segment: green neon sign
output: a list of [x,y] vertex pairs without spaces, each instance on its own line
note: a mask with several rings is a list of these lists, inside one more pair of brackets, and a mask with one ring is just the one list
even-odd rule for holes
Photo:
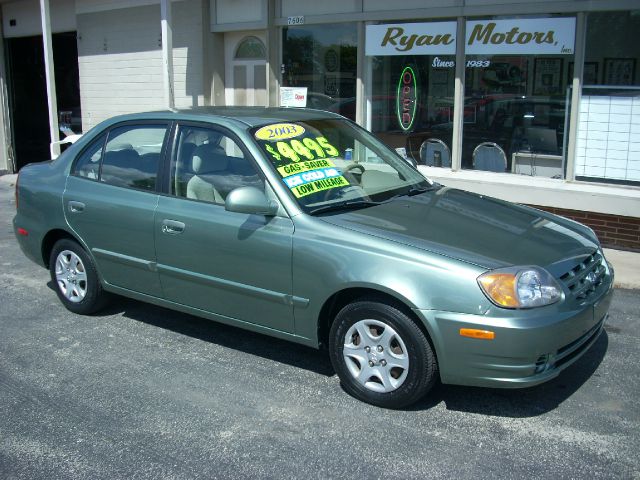
[[397,116],[400,127],[403,131],[409,131],[412,127],[416,116],[418,95],[417,94],[417,86],[416,75],[411,67],[407,66],[403,70],[398,83],[396,103]]

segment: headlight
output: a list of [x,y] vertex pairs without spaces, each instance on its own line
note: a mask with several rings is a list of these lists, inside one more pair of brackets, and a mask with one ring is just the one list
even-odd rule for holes
[[487,272],[479,276],[477,280],[479,285],[487,297],[498,306],[506,308],[529,308],[547,305],[557,302],[562,297],[562,290],[553,277],[544,269],[537,267],[512,267]]

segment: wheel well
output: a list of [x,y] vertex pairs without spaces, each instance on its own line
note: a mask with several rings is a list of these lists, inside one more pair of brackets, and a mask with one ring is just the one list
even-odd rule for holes
[[55,229],[48,232],[43,239],[41,248],[42,254],[43,263],[48,269],[51,252],[55,243],[61,239],[66,238],[72,240],[77,241],[71,234],[64,230],[59,229]]
[[331,296],[324,304],[320,312],[318,324],[318,340],[322,349],[327,347],[331,326],[336,316],[342,308],[351,303],[360,299],[375,300],[392,306],[400,310],[412,319],[423,332],[433,348],[433,342],[424,324],[416,315],[410,307],[395,297],[387,293],[372,289],[366,288],[350,288],[338,292]]

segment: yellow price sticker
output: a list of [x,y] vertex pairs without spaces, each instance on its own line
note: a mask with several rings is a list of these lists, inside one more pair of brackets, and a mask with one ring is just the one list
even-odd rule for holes
[[305,133],[305,128],[299,125],[290,123],[279,123],[265,126],[257,130],[254,135],[258,140],[272,141],[288,139],[298,137]]
[[296,139],[275,141],[275,149],[270,144],[265,147],[272,156],[278,160],[285,158],[295,162],[307,160],[315,160],[328,157],[337,157],[339,154],[338,150],[323,137],[318,137],[314,139],[307,137],[300,140]]

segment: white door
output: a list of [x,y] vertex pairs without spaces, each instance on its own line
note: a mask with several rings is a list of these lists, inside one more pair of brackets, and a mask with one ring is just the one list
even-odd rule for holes
[[225,34],[225,61],[226,77],[225,100],[227,105],[244,106],[267,106],[266,75],[266,57],[265,36],[263,32],[232,32]]

